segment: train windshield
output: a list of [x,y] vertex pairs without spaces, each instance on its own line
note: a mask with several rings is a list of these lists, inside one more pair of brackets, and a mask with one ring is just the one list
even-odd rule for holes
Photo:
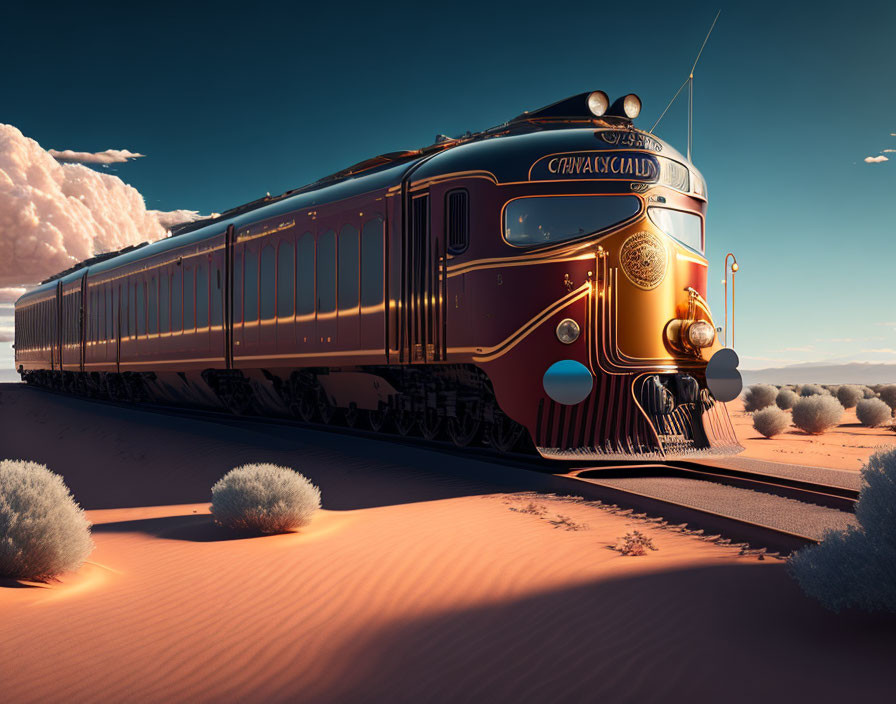
[[693,250],[703,253],[702,229],[702,220],[697,214],[659,207],[650,207],[647,212],[651,220],[656,226],[668,235]]
[[622,222],[638,214],[641,207],[640,200],[635,196],[542,196],[514,199],[507,204],[504,215],[504,232],[506,240],[512,245],[521,246],[541,245],[589,236]]

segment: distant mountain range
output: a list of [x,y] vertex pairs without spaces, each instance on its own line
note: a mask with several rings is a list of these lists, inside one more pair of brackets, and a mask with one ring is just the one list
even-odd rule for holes
[[806,363],[790,365],[783,367],[754,370],[740,370],[745,385],[757,383],[780,384],[812,383],[823,384],[876,384],[896,382],[896,364],[878,363]]

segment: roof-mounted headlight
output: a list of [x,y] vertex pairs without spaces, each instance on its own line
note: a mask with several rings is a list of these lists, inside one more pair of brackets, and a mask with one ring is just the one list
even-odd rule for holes
[[640,113],[642,104],[640,98],[635,94],[629,94],[616,100],[610,109],[609,114],[614,116],[625,117],[629,119],[635,119]]
[[609,99],[606,93],[602,91],[595,91],[590,93],[587,99],[587,104],[589,109],[594,116],[599,117],[605,114],[609,106]]

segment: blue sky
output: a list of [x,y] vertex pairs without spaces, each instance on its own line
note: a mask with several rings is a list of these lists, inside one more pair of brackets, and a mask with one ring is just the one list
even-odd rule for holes
[[[121,147],[148,156],[109,169],[142,192],[149,208],[219,211],[270,192],[279,193],[377,153],[430,144],[437,133],[454,134],[484,128],[574,93],[599,88],[614,96],[636,91],[645,104],[638,126],[648,129],[680,85],[718,8],[723,11],[695,75],[694,162],[707,178],[709,193],[707,229],[711,306],[722,320],[722,260],[729,249],[738,257],[736,346],[747,369],[829,359],[896,362],[896,313],[893,309],[890,267],[896,253],[896,160],[869,164],[863,159],[896,147],[893,41],[896,3],[861,3],[650,3],[622,6],[530,3],[372,4],[364,8],[329,3],[312,9],[289,4],[217,3],[200,8],[189,4],[75,4],[51,10],[18,1],[8,13],[0,57],[9,69],[0,73],[0,121],[12,124],[47,148],[95,151]],[[686,101],[681,98],[656,132],[684,152],[686,145]]]

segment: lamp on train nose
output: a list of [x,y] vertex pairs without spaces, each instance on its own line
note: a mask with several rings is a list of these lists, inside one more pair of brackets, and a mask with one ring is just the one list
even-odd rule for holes
[[629,94],[624,97],[623,102],[623,111],[626,117],[633,119],[639,116],[641,109],[641,102],[638,96],[634,94]]
[[695,348],[702,348],[709,347],[713,342],[715,338],[715,331],[712,325],[706,320],[698,320],[689,325],[686,333],[689,344]]
[[590,94],[587,99],[587,105],[592,114],[598,117],[603,116],[609,106],[609,99],[606,93],[602,91],[595,91]]
[[557,325],[556,332],[557,337],[563,344],[570,344],[576,341],[580,334],[580,326],[573,320],[569,318],[566,318]]

